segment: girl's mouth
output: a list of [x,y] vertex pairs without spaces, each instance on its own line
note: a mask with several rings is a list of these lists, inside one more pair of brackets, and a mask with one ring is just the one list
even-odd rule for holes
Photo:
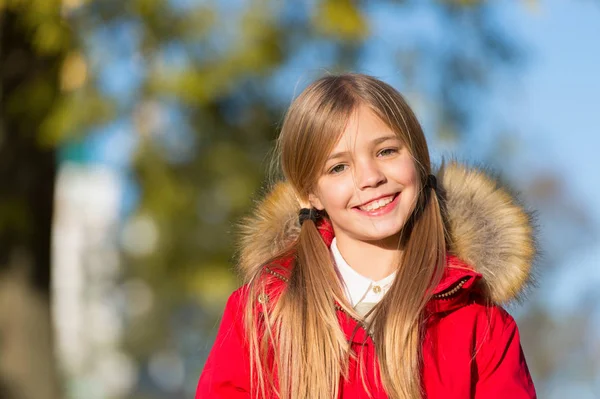
[[378,216],[383,215],[391,211],[397,204],[400,193],[396,193],[396,194],[378,199],[367,204],[362,206],[352,208],[358,211],[369,216]]

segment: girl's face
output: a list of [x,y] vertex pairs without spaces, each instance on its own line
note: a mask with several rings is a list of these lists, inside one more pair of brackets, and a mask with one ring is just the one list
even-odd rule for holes
[[399,233],[410,215],[417,199],[418,177],[414,162],[407,148],[394,132],[366,106],[360,106],[351,117],[341,137],[329,155],[314,191],[309,197],[311,204],[317,209],[326,211],[331,221],[338,241],[363,241],[387,243],[391,245],[398,245]]

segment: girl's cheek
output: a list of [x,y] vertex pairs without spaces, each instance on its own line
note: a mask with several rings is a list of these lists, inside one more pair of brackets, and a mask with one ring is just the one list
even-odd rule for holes
[[351,201],[354,191],[354,186],[352,180],[348,178],[344,177],[345,178],[339,178],[328,187],[329,199],[329,203],[337,207],[347,207]]
[[348,191],[346,186],[348,185],[345,182],[341,181],[337,181],[331,185],[330,190],[331,191],[329,191],[332,197],[331,200],[333,203],[340,203],[345,200],[346,192]]
[[415,165],[411,157],[406,157],[404,161],[401,166],[402,170],[402,173],[407,181],[414,183],[417,181],[417,174]]

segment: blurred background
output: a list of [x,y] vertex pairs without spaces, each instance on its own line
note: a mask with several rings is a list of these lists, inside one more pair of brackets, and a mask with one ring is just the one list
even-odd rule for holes
[[542,257],[537,266],[537,286],[531,289],[527,300],[508,309],[518,320],[529,366],[541,398],[600,398],[600,241],[600,184],[600,3],[596,1],[480,1],[476,0],[388,1],[312,0],[304,1],[248,0],[0,0],[0,399],[142,399],[191,398],[217,328],[226,298],[239,284],[234,271],[235,222],[250,210],[262,187],[272,145],[287,105],[309,82],[327,72],[356,71],[376,75],[403,92],[421,119],[436,163],[444,156],[491,167],[522,194],[523,202],[536,211]]

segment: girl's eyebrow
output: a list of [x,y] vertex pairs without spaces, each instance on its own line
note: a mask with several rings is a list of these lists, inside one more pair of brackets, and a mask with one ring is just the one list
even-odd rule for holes
[[384,142],[390,140],[398,140],[398,137],[395,135],[390,135],[386,136],[383,136],[372,140],[372,144],[376,145]]
[[348,151],[343,151],[335,153],[334,153],[329,156],[326,161],[326,162],[336,158],[341,158],[347,155],[348,153]]
[[[376,138],[371,141],[372,145],[376,145],[380,144],[389,140],[398,140],[398,137],[395,135],[387,135],[389,136],[384,136]],[[332,154],[327,158],[326,162],[336,158],[341,158],[347,155],[349,151],[340,151],[342,152],[337,152]]]

